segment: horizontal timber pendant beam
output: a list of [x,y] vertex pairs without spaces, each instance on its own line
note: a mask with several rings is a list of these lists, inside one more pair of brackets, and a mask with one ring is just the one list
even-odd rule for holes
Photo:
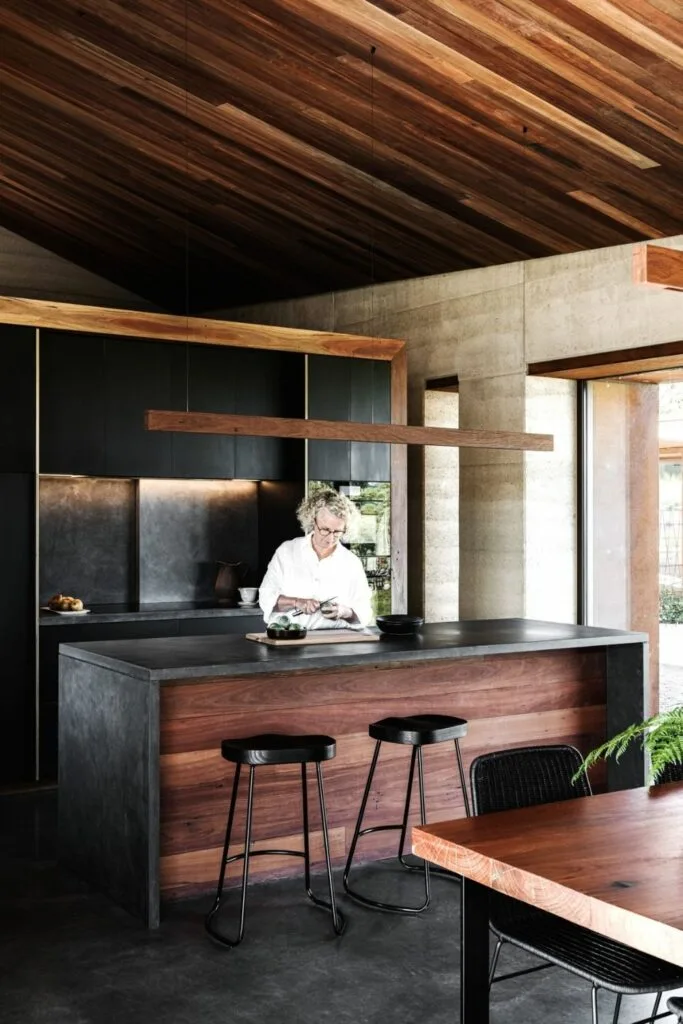
[[553,435],[501,431],[469,430],[389,424],[375,424],[356,422],[286,418],[229,414],[148,410],[144,416],[147,430],[243,436],[259,436],[319,440],[336,440],[361,442],[538,451],[553,451]]
[[635,247],[633,255],[633,279],[635,283],[654,285],[674,290],[683,290],[683,250],[678,250],[656,245],[647,244]]

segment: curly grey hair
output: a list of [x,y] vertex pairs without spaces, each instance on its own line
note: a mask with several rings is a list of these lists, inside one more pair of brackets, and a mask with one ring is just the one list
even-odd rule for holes
[[356,506],[347,496],[331,488],[319,488],[301,501],[296,512],[298,520],[304,533],[308,534],[312,532],[315,524],[315,520],[318,514],[322,509],[326,509],[330,514],[345,520],[345,530],[348,530],[356,515]]

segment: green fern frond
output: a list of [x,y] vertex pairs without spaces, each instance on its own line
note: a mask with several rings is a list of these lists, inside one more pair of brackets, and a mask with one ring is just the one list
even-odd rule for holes
[[584,773],[596,763],[604,758],[613,757],[618,761],[631,744],[638,739],[650,758],[651,772],[651,781],[655,781],[667,765],[674,763],[683,763],[683,706],[679,706],[653,716],[640,723],[635,723],[588,753],[576,774],[574,780]]

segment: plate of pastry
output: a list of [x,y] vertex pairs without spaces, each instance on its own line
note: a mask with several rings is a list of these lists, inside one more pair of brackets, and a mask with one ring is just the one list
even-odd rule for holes
[[50,598],[45,606],[41,606],[41,610],[51,612],[55,614],[72,616],[90,614],[90,609],[85,609],[82,599],[59,593]]

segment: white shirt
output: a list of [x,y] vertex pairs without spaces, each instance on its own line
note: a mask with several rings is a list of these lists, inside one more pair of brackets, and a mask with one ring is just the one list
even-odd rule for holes
[[[272,557],[259,590],[259,601],[266,623],[276,613],[274,605],[280,595],[324,601],[332,599],[353,609],[362,627],[372,619],[371,592],[360,559],[341,544],[337,544],[332,553],[323,559],[319,558],[312,545],[312,534],[282,542]],[[329,619],[318,612],[311,615],[300,614],[294,619],[310,629],[347,627],[352,625],[343,620]]]

